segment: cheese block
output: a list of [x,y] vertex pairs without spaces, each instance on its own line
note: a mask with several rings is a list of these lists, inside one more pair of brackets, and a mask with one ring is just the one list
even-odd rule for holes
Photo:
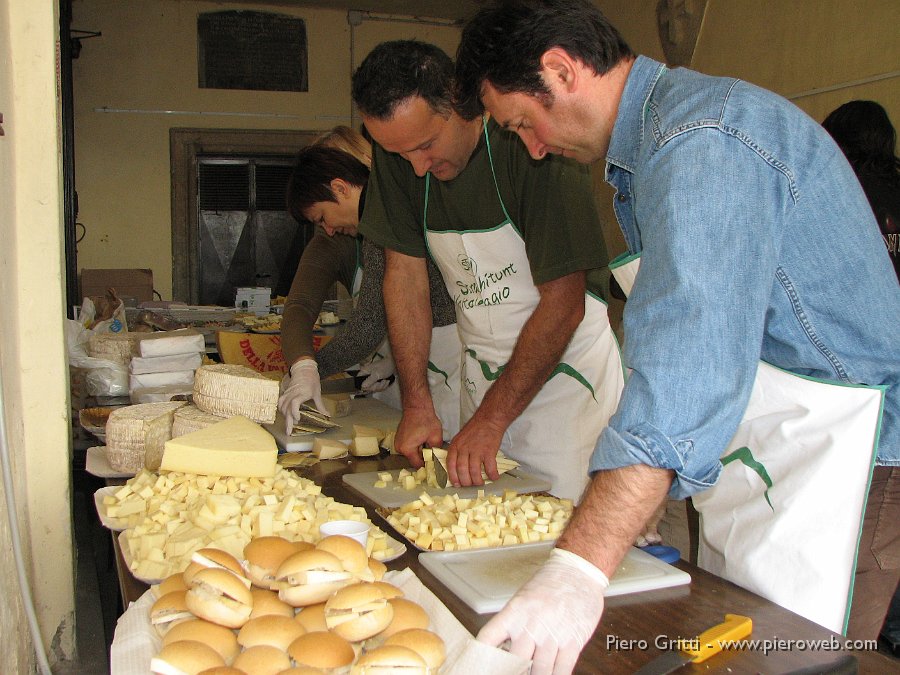
[[205,352],[205,340],[203,334],[191,329],[180,329],[171,331],[160,331],[148,334],[140,339],[138,346],[139,355],[143,357],[153,357]]
[[148,357],[135,356],[131,360],[129,366],[130,374],[158,373],[189,370],[196,370],[202,363],[202,357],[200,352],[172,355],[168,356]]
[[321,459],[331,459],[345,456],[348,452],[348,446],[341,442],[327,439],[317,438],[313,441],[312,454]]
[[189,404],[176,410],[173,421],[171,437],[175,438],[202,429],[209,427],[222,421],[222,417],[201,410],[193,405]]
[[269,378],[246,366],[230,364],[213,364],[202,366],[195,371],[193,402],[200,410],[223,417],[241,415],[259,423],[271,423],[275,421],[279,391],[279,380]]
[[257,424],[243,416],[237,415],[213,425],[166,441],[160,470],[217,476],[270,477],[275,475],[278,450],[273,436]]
[[352,398],[348,393],[341,394],[323,394],[322,401],[328,415],[333,418],[338,418],[347,416],[350,414],[352,406]]
[[174,411],[186,404],[182,401],[139,404],[115,409],[110,415],[106,427],[106,453],[109,464],[113,470],[123,472],[137,472],[144,468],[148,459],[158,466],[164,443],[171,437],[171,433]]
[[193,385],[194,379],[194,370],[178,371],[132,374],[129,377],[129,390],[177,385]]
[[396,431],[388,431],[385,435],[384,439],[382,439],[382,446],[388,450],[390,454],[399,454],[395,447],[395,439]]
[[380,450],[377,436],[357,436],[352,439],[349,447],[350,453],[355,456],[373,456],[379,454]]

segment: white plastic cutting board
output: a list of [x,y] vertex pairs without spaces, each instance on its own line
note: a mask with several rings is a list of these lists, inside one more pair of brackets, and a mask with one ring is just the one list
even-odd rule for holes
[[[481,614],[499,611],[515,593],[547,559],[553,546],[553,541],[507,547],[447,552],[424,552],[419,555],[419,562],[448,588],[475,611]],[[691,578],[689,574],[636,548],[632,547],[611,580],[605,597],[671,587],[690,583]]]
[[[457,494],[462,498],[475,498],[479,490],[483,490],[486,495],[501,495],[508,490],[523,494],[548,491],[552,485],[549,481],[526,473],[519,468],[504,474],[497,480],[478,487],[459,487],[437,488],[419,485],[413,490],[406,490],[399,485],[397,478],[400,470],[359,473],[345,473],[342,480],[348,485],[379,506],[390,508],[400,507],[417,498],[423,491],[434,497]],[[384,488],[374,487],[380,473],[390,473],[394,479]]]
[[288,452],[311,451],[314,439],[318,437],[348,443],[353,437],[353,425],[358,424],[391,431],[395,430],[401,419],[402,412],[376,399],[367,397],[353,399],[351,403],[351,413],[347,416],[333,419],[340,427],[326,431],[320,434],[307,434],[296,436],[289,436],[285,434],[283,417],[279,411],[274,423],[262,425],[274,436],[279,447]]

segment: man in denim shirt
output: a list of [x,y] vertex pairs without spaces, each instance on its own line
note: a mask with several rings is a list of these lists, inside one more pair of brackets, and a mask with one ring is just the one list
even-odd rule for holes
[[[886,387],[877,465],[868,500],[849,635],[875,638],[900,574],[900,503],[900,433],[900,292],[892,292],[892,268],[864,195],[842,153],[817,123],[781,97],[738,80],[706,76],[635,56],[614,27],[585,0],[514,0],[480,12],[464,31],[457,58],[460,105],[484,105],[500,124],[517,132],[535,160],[554,152],[587,163],[605,159],[607,181],[616,188],[615,211],[631,254],[641,253],[641,270],[628,301],[624,319],[626,364],[633,369],[615,415],[599,438],[591,463],[592,481],[585,498],[547,563],[479,635],[490,643],[512,638],[512,650],[535,658],[533,673],[569,672],[603,612],[602,591],[644,523],[664,497],[682,498],[714,486],[722,469],[719,459],[744,415],[760,359],[797,375]],[[869,614],[855,622],[857,609]]]

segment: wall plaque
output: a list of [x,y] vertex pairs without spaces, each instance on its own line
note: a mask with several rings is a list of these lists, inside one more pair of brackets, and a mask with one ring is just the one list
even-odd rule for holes
[[223,11],[219,12],[201,13],[198,17],[198,84],[200,88],[283,91],[308,91],[307,39],[304,19],[281,14],[250,11]]

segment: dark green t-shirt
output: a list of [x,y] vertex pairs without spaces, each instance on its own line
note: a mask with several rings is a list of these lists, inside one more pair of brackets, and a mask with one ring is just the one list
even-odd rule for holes
[[[491,168],[492,160],[500,195],[509,216],[523,238],[535,284],[546,283],[577,271],[607,267],[608,256],[592,194],[589,167],[557,155],[534,161],[517,137],[489,120],[487,127],[490,143],[490,159],[483,134],[465,169],[451,181],[430,180],[427,223],[430,230],[481,230],[495,227],[505,220]],[[411,165],[397,154],[386,152],[376,144],[368,187],[366,207],[359,231],[380,245],[411,256],[424,257],[426,253],[424,238],[425,179],[416,177]],[[593,293],[606,297],[602,288],[592,287]]]

